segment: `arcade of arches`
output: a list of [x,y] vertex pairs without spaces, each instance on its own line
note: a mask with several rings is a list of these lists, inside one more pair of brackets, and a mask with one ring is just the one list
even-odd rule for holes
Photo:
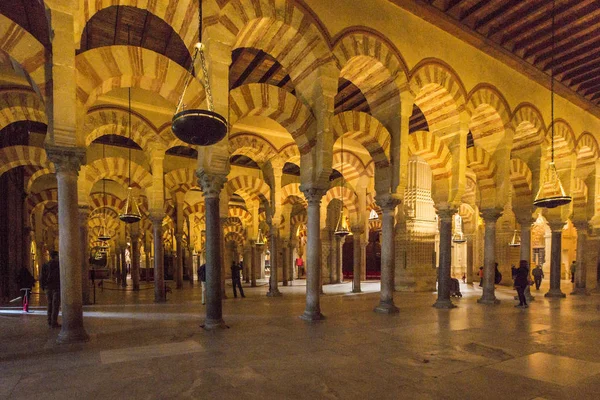
[[[231,261],[243,261],[243,276],[251,286],[269,276],[269,295],[275,296],[294,279],[307,279],[305,320],[321,320],[320,286],[351,279],[356,293],[365,279],[382,280],[376,312],[395,313],[394,291],[433,292],[439,284],[436,308],[450,308],[448,277],[478,282],[479,266],[484,266],[482,303],[495,304],[494,261],[509,286],[510,268],[522,259],[541,265],[551,284],[548,296],[564,296],[559,280],[569,278],[569,265],[577,260],[575,294],[597,288],[600,241],[600,163],[598,106],[556,94],[552,121],[548,83],[525,74],[388,1],[314,0],[249,1],[204,0],[204,39],[215,108],[231,125],[226,139],[210,147],[193,147],[182,142],[171,132],[171,118],[185,82],[198,33],[196,1],[11,0],[0,3],[0,269],[0,296],[3,302],[19,295],[14,278],[24,263],[37,278],[50,250],[60,251],[63,322],[59,342],[86,340],[82,307],[90,302],[89,270],[139,288],[140,280],[154,281],[155,302],[165,302],[164,279],[173,280],[174,291],[197,281],[196,267],[208,257],[206,329],[223,326],[221,296]],[[552,210],[535,209],[532,204],[549,161],[552,131],[558,173],[573,202]],[[130,186],[143,216],[138,224],[125,225],[119,218]],[[205,94],[199,72],[184,96],[185,107],[205,107]],[[340,220],[351,233],[342,240],[333,234]],[[106,250],[96,237],[105,230],[111,237]],[[515,233],[522,246],[508,247]]]

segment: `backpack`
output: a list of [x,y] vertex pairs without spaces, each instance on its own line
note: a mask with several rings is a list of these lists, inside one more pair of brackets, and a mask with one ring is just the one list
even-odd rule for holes
[[495,284],[499,284],[502,280],[502,274],[497,270],[496,269],[495,276]]

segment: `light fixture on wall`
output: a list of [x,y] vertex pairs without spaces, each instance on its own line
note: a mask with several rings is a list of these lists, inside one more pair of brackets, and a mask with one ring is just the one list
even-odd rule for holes
[[342,133],[341,138],[341,173],[340,196],[340,213],[336,229],[333,234],[343,239],[350,233],[348,229],[344,226],[343,221],[343,191],[345,182],[344,173],[344,139]]
[[551,73],[551,161],[548,166],[542,183],[533,203],[535,207],[548,208],[553,208],[568,204],[572,201],[572,197],[567,195],[561,182],[554,161],[554,135],[555,131],[554,114],[554,66],[555,44],[555,1],[553,1],[552,14],[552,25],[551,29],[552,35],[552,40]]
[[[128,189],[126,203],[123,212],[119,215],[119,219],[128,224],[139,222],[141,220],[141,216],[137,202],[132,193],[131,178],[131,147],[128,147]],[[129,86],[128,91],[128,131],[130,141],[132,137],[131,120],[132,107],[131,104],[131,86]],[[129,43],[130,33],[128,28],[128,45]]]
[[517,229],[515,229],[511,240],[508,245],[510,247],[520,247],[521,245],[520,237],[518,235]]
[[[199,23],[198,43],[195,46],[195,52],[188,71],[188,75],[174,115],[172,119],[172,130],[176,137],[186,143],[201,146],[206,146],[214,144],[218,142],[224,138],[227,132],[227,121],[223,116],[215,112],[213,102],[212,95],[202,40],[202,1],[200,0],[198,5]],[[200,58],[204,81],[204,86],[207,102],[208,110],[198,109],[193,109],[185,110],[185,106],[183,103],[186,92],[193,78],[193,71],[198,55]]]

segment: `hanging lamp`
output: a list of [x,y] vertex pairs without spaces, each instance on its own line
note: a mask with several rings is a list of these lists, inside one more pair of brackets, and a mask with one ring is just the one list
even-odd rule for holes
[[[103,190],[103,200],[102,221],[101,232],[97,238],[100,241],[105,242],[111,239],[111,236],[107,233],[106,222],[106,191],[105,189],[106,183],[105,179],[102,180]],[[105,143],[103,143],[102,148],[102,158],[104,159],[106,158],[105,153]]]
[[344,162],[343,158],[344,152],[344,144],[343,133],[341,139],[341,173],[342,177],[340,189],[340,204],[341,202],[340,214],[336,229],[333,234],[343,239],[345,237],[350,233],[343,223],[343,199],[344,177]]
[[373,209],[371,209],[369,217],[369,221],[374,221],[379,219],[377,212]]
[[[141,220],[141,216],[137,202],[133,196],[131,182],[131,147],[128,147],[128,189],[126,203],[123,212],[119,215],[119,219],[128,224],[139,222]],[[132,106],[131,105],[131,85],[128,89],[128,132],[130,141],[132,136],[131,121]],[[129,46],[130,30],[128,25],[128,44]]]
[[[199,18],[199,40],[196,44],[193,58],[189,68],[187,77],[182,94],[178,102],[175,114],[172,119],[172,130],[176,137],[184,142],[192,145],[205,146],[215,144],[224,138],[227,132],[227,121],[223,116],[215,112],[213,102],[212,95],[202,40],[202,1],[199,0],[198,10]],[[207,102],[208,110],[198,109],[193,109],[185,110],[185,106],[183,103],[185,94],[193,78],[193,71],[198,55],[200,58],[204,81],[204,86]]]
[[515,229],[511,240],[508,245],[510,247],[519,247],[521,246],[520,237],[519,237],[516,229]]
[[264,237],[260,228],[259,227],[257,238],[255,242],[255,245],[263,245],[265,244]]
[[[455,232],[452,237],[452,242],[455,243],[459,244],[461,243],[465,243],[467,240],[462,231],[462,217],[461,219],[459,215],[458,218],[460,221],[460,225],[461,223],[460,229],[455,228]],[[455,218],[456,222],[457,218]]]
[[551,69],[551,119],[552,123],[551,128],[551,161],[548,166],[541,186],[533,203],[534,206],[549,209],[568,204],[572,201],[572,197],[567,195],[561,182],[554,161],[554,134],[555,130],[554,115],[554,65],[555,43],[555,1],[553,1],[552,16],[552,46]]

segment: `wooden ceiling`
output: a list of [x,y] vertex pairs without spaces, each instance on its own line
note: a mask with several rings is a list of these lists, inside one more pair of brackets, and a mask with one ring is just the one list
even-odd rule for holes
[[288,91],[293,94],[295,94],[294,86],[289,75],[278,61],[263,51],[249,48],[238,48],[233,51],[232,56],[232,62],[230,66],[230,72],[229,81],[230,89],[234,89],[247,83],[264,83],[280,87]]
[[[413,0],[412,2],[400,0],[390,0],[395,3],[447,30],[448,26],[440,21],[444,16],[466,31],[476,35],[475,39],[468,40],[474,45],[481,44],[481,37],[501,50],[500,54],[507,52],[548,75],[553,71],[557,80],[576,93],[586,102],[596,107],[600,106],[600,0],[515,0]],[[552,51],[553,40],[552,17],[555,12],[554,39],[554,51]]]
[[0,13],[6,16],[18,24],[30,33],[45,47],[49,49],[50,45],[48,23],[46,16],[43,0],[0,0]]

